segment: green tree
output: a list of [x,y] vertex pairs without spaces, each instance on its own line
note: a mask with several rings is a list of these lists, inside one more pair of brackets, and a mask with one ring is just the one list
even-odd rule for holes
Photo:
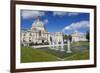
[[67,35],[63,35],[63,37],[65,40],[69,38],[68,37]]
[[69,35],[69,40],[72,41],[72,37],[73,36]]
[[68,36],[67,35],[63,35],[64,44],[65,43],[67,43]]
[[90,36],[90,34],[88,30],[86,34],[86,38],[89,42]]

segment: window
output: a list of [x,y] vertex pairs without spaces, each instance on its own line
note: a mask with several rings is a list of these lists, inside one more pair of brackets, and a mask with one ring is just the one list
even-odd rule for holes
[[39,36],[41,36],[41,31],[39,31]]

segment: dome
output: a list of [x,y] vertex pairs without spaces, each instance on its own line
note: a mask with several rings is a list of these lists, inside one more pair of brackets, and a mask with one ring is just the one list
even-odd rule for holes
[[42,21],[39,19],[39,18],[35,20],[32,25],[31,29],[34,30],[45,31],[44,25]]
[[44,23],[43,25],[43,22],[38,19],[39,20],[35,20],[32,25],[34,28],[34,26],[37,27],[43,27]]

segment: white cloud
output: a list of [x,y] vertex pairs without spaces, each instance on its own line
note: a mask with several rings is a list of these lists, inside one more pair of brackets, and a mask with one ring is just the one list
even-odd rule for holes
[[72,16],[75,15],[73,16],[80,14],[75,12],[74,12],[70,12],[69,11],[68,16]]
[[73,23],[68,26],[67,26],[62,30],[63,32],[67,30],[76,30],[84,28],[89,28],[89,21],[81,21],[79,22]]
[[21,16],[26,19],[29,18],[35,17],[34,18],[38,16],[44,16],[45,14],[45,13],[41,11],[37,11],[27,10],[22,10],[22,15]]
[[66,12],[57,11],[53,12],[53,15],[56,16],[56,15],[63,16],[66,15],[71,16],[75,15],[74,16],[79,14],[80,13],[72,12]]
[[48,19],[45,19],[44,22],[44,24],[47,24],[48,23]]
[[60,15],[63,16],[61,15],[66,15],[66,12],[62,12],[56,11],[58,12],[53,12],[53,15],[56,16],[56,15]]

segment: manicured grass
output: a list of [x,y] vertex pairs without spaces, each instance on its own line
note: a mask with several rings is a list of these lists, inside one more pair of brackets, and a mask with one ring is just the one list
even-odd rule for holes
[[74,42],[70,45],[73,46],[89,46],[89,42],[83,42],[79,41],[81,42]]
[[78,49],[73,48],[73,49],[72,53],[60,52],[61,51],[51,50],[50,49],[48,50],[49,49],[43,50],[54,55],[58,57],[67,61],[68,60],[84,60],[89,59],[89,50],[90,49],[86,48],[85,49],[81,51]]
[[[54,61],[59,61],[66,60],[64,61],[75,60],[84,60],[89,59],[89,43],[87,42],[79,42],[79,45],[82,46],[88,46],[88,47],[82,50],[80,50],[80,48],[75,47],[74,49],[74,46],[78,46],[76,44],[78,43],[73,43],[71,44],[72,48],[71,47],[72,53],[66,53],[66,51],[62,52],[58,50],[54,50],[47,47],[48,48],[42,48],[34,49],[36,48],[26,47],[27,46],[23,47],[22,45],[21,50],[21,61],[22,63],[33,62],[39,62]],[[67,45],[65,45],[65,50],[68,50],[66,49]]]
[[89,54],[88,50],[86,50],[82,52],[75,53],[72,55],[68,57],[65,57],[64,60],[84,60],[89,59]]
[[39,49],[35,49],[28,47],[22,47],[21,50],[21,62],[36,62],[49,61],[57,61],[59,59],[57,57],[51,54],[47,53],[44,51]]

